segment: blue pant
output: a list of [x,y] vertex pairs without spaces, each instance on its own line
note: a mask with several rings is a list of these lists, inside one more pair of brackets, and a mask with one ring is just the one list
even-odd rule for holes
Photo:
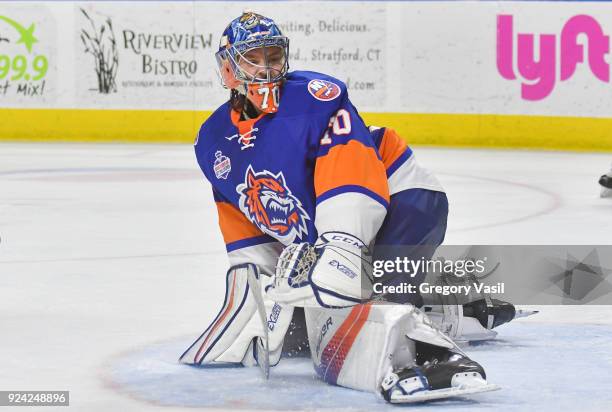
[[[413,260],[430,259],[438,246],[443,242],[447,227],[448,201],[445,193],[423,189],[408,189],[391,196],[390,205],[385,219],[376,237],[374,249],[374,260],[394,260],[398,257],[406,257]],[[397,285],[403,282],[411,283],[417,286],[424,281],[425,273],[418,273],[413,278],[403,273],[387,272],[381,280],[384,285]],[[422,300],[418,294],[394,295],[386,295],[386,300],[401,303],[411,303],[417,306],[422,306]]]

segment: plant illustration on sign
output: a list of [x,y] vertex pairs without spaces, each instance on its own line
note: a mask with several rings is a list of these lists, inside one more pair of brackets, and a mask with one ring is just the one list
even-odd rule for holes
[[94,57],[95,65],[95,70],[98,82],[98,92],[106,94],[117,91],[116,80],[119,59],[116,41],[112,25],[111,19],[107,18],[105,22],[98,28],[93,19],[89,16],[85,10],[81,8],[80,10],[90,23],[91,28],[91,32],[81,28],[80,38],[85,48],[84,52],[90,54]]

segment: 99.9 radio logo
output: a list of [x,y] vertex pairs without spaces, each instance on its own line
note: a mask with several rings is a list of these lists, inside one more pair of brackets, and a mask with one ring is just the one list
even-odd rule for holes
[[[49,65],[47,56],[40,54],[32,54],[34,46],[39,41],[35,35],[35,24],[31,23],[28,27],[6,16],[0,14],[0,95],[6,95],[11,88],[12,82],[16,82],[14,92],[20,95],[29,96],[42,95],[44,90],[44,79],[47,73]],[[8,48],[12,53],[7,53],[7,45],[12,45]],[[34,83],[43,80],[38,84]]]

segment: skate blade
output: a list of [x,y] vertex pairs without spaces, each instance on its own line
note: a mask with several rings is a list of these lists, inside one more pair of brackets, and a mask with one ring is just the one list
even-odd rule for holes
[[536,314],[539,313],[539,310],[531,310],[517,309],[515,314],[514,319],[523,318],[531,316]]
[[390,403],[397,404],[415,403],[424,402],[468,395],[471,395],[480,393],[493,391],[501,389],[500,385],[490,384],[480,386],[463,388],[459,387],[449,388],[417,393],[412,395],[400,395],[402,394],[395,395],[391,398]]

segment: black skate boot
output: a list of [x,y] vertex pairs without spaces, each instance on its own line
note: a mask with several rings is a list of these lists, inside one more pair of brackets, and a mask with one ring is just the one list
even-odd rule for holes
[[492,329],[501,325],[509,322],[515,318],[516,312],[515,306],[511,303],[496,299],[482,299],[462,305],[463,306],[463,314],[464,316],[476,318],[483,327],[487,329]]
[[513,304],[501,300],[484,297],[462,305],[448,305],[424,307],[425,311],[440,330],[456,341],[466,341],[473,342],[494,339],[498,334],[492,329],[516,319],[537,314],[537,310],[516,309]]
[[603,187],[608,189],[612,189],[612,175],[606,174],[604,175],[602,175],[599,180],[599,184]]
[[475,318],[486,329],[492,329],[516,319],[533,315],[540,311],[534,310],[517,310],[513,304],[502,300],[488,298],[484,298],[463,305],[463,316]]
[[600,196],[603,198],[610,197],[612,197],[612,171],[608,172],[610,173],[604,175],[599,179],[599,183],[601,186],[601,192]]
[[385,400],[391,403],[412,403],[489,391],[499,389],[496,385],[487,384],[485,371],[482,366],[465,355],[448,349],[419,342],[416,342],[416,366],[401,369],[389,374],[383,381],[381,385],[381,392]]

